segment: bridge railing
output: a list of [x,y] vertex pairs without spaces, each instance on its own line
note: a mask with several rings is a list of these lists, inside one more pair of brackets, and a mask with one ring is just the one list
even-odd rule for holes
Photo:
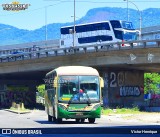
[[45,57],[54,56],[70,55],[73,54],[81,54],[91,52],[100,52],[104,51],[119,50],[137,49],[138,48],[147,48],[160,47],[160,39],[157,39],[153,40],[142,40],[134,41],[122,42],[110,43],[106,44],[100,43],[88,46],[80,46],[72,47],[62,48],[56,47],[58,48],[53,47],[47,48],[49,49],[45,48],[37,51],[29,51],[15,54],[11,54],[0,56],[0,62],[6,62],[20,60],[33,59]]
[[44,41],[34,42],[19,44],[12,45],[0,46],[0,56],[2,55],[6,55],[13,54],[15,52],[30,52],[34,50],[39,50],[50,49],[59,47],[59,41],[58,39],[56,40],[52,40]]

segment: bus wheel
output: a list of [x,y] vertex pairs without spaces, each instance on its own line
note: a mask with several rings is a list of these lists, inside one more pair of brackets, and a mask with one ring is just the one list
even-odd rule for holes
[[78,123],[80,122],[80,119],[75,119],[77,124]]
[[53,117],[53,121],[55,122],[56,121],[56,117]]
[[52,122],[50,121],[52,121],[52,116],[48,115],[48,121]]
[[57,118],[56,122],[58,123],[62,123],[62,118]]
[[82,124],[85,120],[86,119],[81,119]]
[[94,123],[95,122],[95,118],[88,118],[89,123]]

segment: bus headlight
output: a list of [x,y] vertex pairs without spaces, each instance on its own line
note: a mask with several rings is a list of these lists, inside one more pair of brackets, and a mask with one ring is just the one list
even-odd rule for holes
[[66,107],[64,105],[60,104],[57,106],[61,108],[61,109],[66,110]]
[[100,104],[98,104],[94,106],[92,110],[95,111],[99,106],[100,108]]

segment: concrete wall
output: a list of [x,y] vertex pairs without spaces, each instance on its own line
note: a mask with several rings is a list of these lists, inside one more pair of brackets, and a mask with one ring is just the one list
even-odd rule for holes
[[34,107],[36,103],[36,87],[38,84],[38,82],[34,81],[20,80],[22,81],[16,80],[0,80],[0,108],[2,108],[6,107],[10,108],[12,104],[12,102],[14,102],[18,104],[20,103],[24,103],[24,106],[27,107]]
[[[103,91],[103,99],[104,107],[128,107],[139,106],[143,106],[144,100],[144,93],[143,89],[144,77],[144,73],[143,71],[133,70],[127,70],[115,68],[109,68],[106,66],[105,68],[104,66],[102,70],[99,66],[99,68],[97,68],[101,76],[103,77],[105,84]],[[36,86],[40,84],[38,81],[28,80],[0,80],[0,103],[0,107],[11,106],[11,103],[14,101],[18,103],[23,102],[25,106],[30,106],[34,107],[36,102]],[[21,85],[23,87],[28,87],[29,90],[25,91],[18,90],[16,89],[20,89]],[[4,88],[1,85],[6,85],[7,88],[5,90],[1,90]]]
[[159,39],[160,39],[160,26],[154,26],[150,27],[142,28],[142,39],[145,40]]
[[144,75],[143,71],[139,71],[133,70],[135,71],[129,70],[121,70],[109,69],[105,71],[103,71],[102,75],[104,79],[105,83],[105,86],[103,90],[103,97],[104,107],[128,107],[139,106],[143,106],[144,98],[144,92],[143,88],[144,79]]
[[36,42],[32,42],[19,44],[9,45],[0,46],[0,49],[1,51],[4,50],[2,51],[6,50],[19,49],[33,47],[33,45],[43,48],[44,47],[59,47],[59,39],[56,39],[54,40],[40,41]]

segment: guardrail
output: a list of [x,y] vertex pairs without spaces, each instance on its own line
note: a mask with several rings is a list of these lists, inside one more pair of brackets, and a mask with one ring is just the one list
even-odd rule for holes
[[[0,50],[0,56],[3,55],[7,54],[5,55],[10,54],[11,54],[18,51],[19,52],[30,52],[34,50],[39,50],[52,49],[53,47],[56,48],[60,46],[56,46],[48,45],[50,46],[39,47],[34,45],[32,46],[34,47],[26,47],[20,48],[16,48],[9,50]],[[37,48],[33,49],[35,47],[34,46]]]
[[[0,56],[0,62],[7,62],[19,60],[33,59],[45,57],[54,56],[70,55],[73,54],[81,54],[89,52],[99,52],[103,51],[120,50],[132,49],[143,48],[147,48],[160,47],[160,39],[157,39],[153,40],[140,40],[136,41],[122,42],[111,43],[105,44],[101,43],[88,46],[80,46],[74,47],[60,48],[50,47],[49,49],[45,49],[37,51],[26,52],[17,54],[12,54],[8,55]],[[123,47],[122,45],[128,45]]]
[[8,54],[12,54],[14,52],[18,52],[16,51],[23,52],[29,52],[33,50],[33,48],[37,48],[39,50],[49,49],[55,47],[55,48],[59,47],[59,41],[58,39],[56,40],[49,40],[45,41],[33,42],[20,44],[8,45],[4,46],[0,46],[0,55]]

